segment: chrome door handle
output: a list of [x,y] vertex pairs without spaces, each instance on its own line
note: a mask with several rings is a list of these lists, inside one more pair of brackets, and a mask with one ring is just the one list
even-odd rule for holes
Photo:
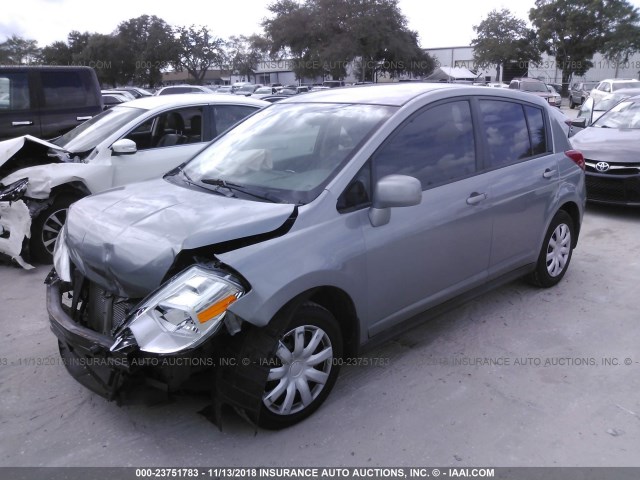
[[12,126],[26,126],[33,125],[33,121],[14,121],[13,123],[12,121]]
[[92,116],[80,116],[75,119],[78,121],[84,121],[88,120],[92,118]]
[[554,171],[554,170],[548,168],[544,171],[543,176],[545,179],[549,179],[553,177],[555,172]]
[[467,198],[466,203],[469,205],[475,205],[486,199],[487,197],[486,193],[480,193],[474,192]]

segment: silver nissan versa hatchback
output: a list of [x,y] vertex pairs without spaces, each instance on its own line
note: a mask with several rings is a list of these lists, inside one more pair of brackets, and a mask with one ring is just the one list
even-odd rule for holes
[[440,311],[504,282],[524,275],[541,287],[552,287],[564,277],[578,239],[585,202],[584,159],[570,144],[544,99],[511,90],[440,84],[397,84],[334,89],[294,97],[259,111],[211,143],[194,158],[158,180],[128,185],[80,200],[72,206],[56,247],[46,298],[51,325],[67,370],[82,384],[107,398],[117,399],[145,382],[171,391],[192,384],[212,391],[214,411],[230,404],[256,424],[266,428],[282,428],[302,420],[318,408],[331,391],[343,361],[425,310]]

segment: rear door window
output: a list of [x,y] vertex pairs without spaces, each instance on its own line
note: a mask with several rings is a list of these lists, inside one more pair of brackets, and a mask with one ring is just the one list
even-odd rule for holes
[[480,100],[479,103],[482,120],[482,129],[486,142],[486,150],[485,167],[490,169],[512,164],[543,153],[547,152],[546,129],[543,112],[539,107],[527,106],[514,102],[498,100]]
[[524,109],[528,127],[531,144],[531,155],[534,156],[546,153],[547,152],[546,129],[544,119],[543,111],[539,108],[531,106],[525,106]]
[[79,72],[73,71],[43,71],[41,74],[41,79],[44,96],[44,107],[48,109],[59,108],[69,108],[91,106],[91,98],[86,89]]
[[218,105],[214,107],[214,113],[216,136],[224,131],[247,116],[256,111],[258,107],[235,105]]

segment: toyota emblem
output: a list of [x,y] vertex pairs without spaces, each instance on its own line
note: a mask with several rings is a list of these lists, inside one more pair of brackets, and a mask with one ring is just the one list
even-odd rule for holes
[[605,172],[609,170],[610,166],[607,162],[598,162],[595,167],[597,171],[601,172]]

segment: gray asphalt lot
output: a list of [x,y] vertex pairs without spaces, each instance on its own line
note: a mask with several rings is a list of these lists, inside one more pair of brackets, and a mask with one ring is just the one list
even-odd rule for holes
[[56,339],[48,328],[43,281],[50,268],[41,266],[31,272],[0,264],[0,466],[447,466],[640,466],[640,363],[638,297],[640,269],[640,210],[588,207],[580,241],[565,279],[555,288],[542,291],[518,280],[419,326],[363,356],[363,364],[344,367],[334,390],[323,407],[307,420],[287,430],[275,432],[254,429],[230,411],[225,412],[222,431],[197,412],[208,404],[207,398],[184,393],[152,405],[142,403],[122,406],[106,401],[75,382],[58,360]]

